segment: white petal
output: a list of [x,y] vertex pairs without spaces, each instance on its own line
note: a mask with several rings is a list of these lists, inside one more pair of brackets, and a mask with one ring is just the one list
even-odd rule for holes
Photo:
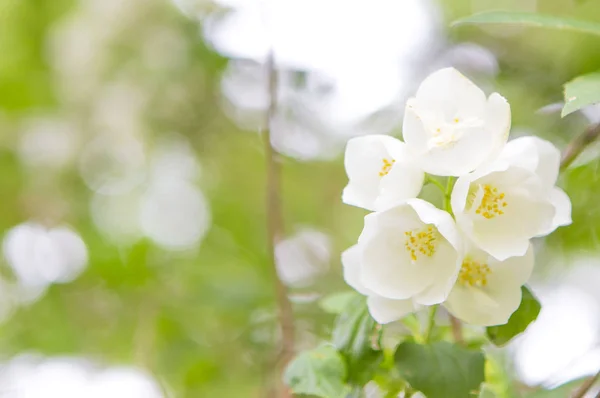
[[[392,299],[406,299],[422,292],[434,284],[445,285],[462,262],[460,255],[462,248],[459,234],[449,214],[420,199],[411,199],[405,203],[385,211],[371,214],[365,217],[365,227],[359,239],[363,252],[361,279],[365,287],[377,294]],[[414,263],[405,247],[405,232],[415,229],[423,228],[429,224],[435,225],[441,235],[438,239],[435,253],[431,256],[424,256]],[[424,300],[438,300],[441,288],[437,287]]]
[[474,325],[485,326],[492,326],[506,323],[512,314],[519,307],[522,295],[520,286],[515,286],[502,290],[491,292],[485,292],[477,288],[471,287],[463,287],[458,285],[453,289],[444,305],[450,313],[464,322]]
[[362,251],[358,245],[354,245],[342,253],[341,257],[342,261],[344,278],[347,284],[363,295],[369,295],[374,294],[369,289],[365,288],[360,280]]
[[[392,137],[383,135],[371,135],[369,136],[357,137],[348,141],[345,156],[345,166],[349,181],[343,192],[342,199],[344,203],[364,208],[370,210],[377,210],[396,202],[415,197],[420,193],[424,176],[423,172],[415,167],[415,163],[410,156],[409,152],[404,143]],[[390,162],[389,168],[384,168],[384,162]],[[383,204],[376,204],[381,195],[385,196],[379,201]]]
[[408,299],[432,284],[435,276],[435,268],[431,266],[425,267],[418,263],[412,264],[409,254],[403,247],[404,229],[382,231],[369,240],[359,242],[364,246],[363,261],[363,266],[361,274],[361,279],[365,287],[379,295],[394,299]]
[[508,161],[513,165],[525,168],[537,174],[541,179],[544,187],[551,188],[556,182],[559,171],[561,155],[559,150],[550,142],[535,136],[526,136],[514,139],[507,143],[500,156],[500,158]]
[[420,167],[429,174],[444,176],[459,176],[474,170],[482,164],[491,161],[498,156],[507,139],[510,126],[510,107],[504,98],[495,92],[487,100],[482,90],[453,68],[446,68],[433,73],[422,83],[415,97],[407,102],[403,125],[403,136],[406,143],[414,152],[420,155],[418,159]]
[[470,182],[472,187],[477,187],[481,184],[489,184],[506,194],[506,202],[509,206],[501,208],[504,214],[488,219],[476,213],[483,195],[481,186],[469,210],[465,210],[466,195],[467,189],[464,185],[479,172],[458,179],[452,199],[452,204],[457,223],[463,232],[481,248],[499,260],[503,260],[512,256],[523,256],[527,250],[529,239],[550,228],[555,212],[554,206],[550,202],[539,178],[534,174],[525,169],[518,167],[508,167],[506,162],[496,162],[487,168],[486,172],[491,171]]
[[570,199],[566,193],[561,189],[555,186],[550,192],[550,200],[555,210],[555,214],[550,227],[541,232],[536,236],[544,236],[549,234],[559,227],[569,225],[572,223],[571,213],[572,207]]
[[343,189],[342,198],[343,203],[354,206],[362,208],[369,210],[373,210],[375,201],[377,197],[378,187],[369,186],[368,184],[363,184],[360,186],[355,183],[350,183]]
[[564,226],[572,224],[571,212],[572,208],[571,202],[569,197],[561,188],[555,187],[551,193],[550,199],[556,210],[555,219],[554,217],[553,223],[559,226]]
[[406,107],[403,122],[403,138],[407,145],[417,154],[422,154],[428,150],[428,144],[429,134],[425,129],[420,116],[415,112],[414,105],[414,100],[408,99]]
[[433,283],[426,289],[414,296],[413,300],[417,303],[423,305],[432,305],[441,303],[445,301],[450,293],[456,281],[462,262],[462,257],[457,256],[456,250],[447,245],[439,248],[437,253],[439,261],[437,265],[438,272]]
[[492,258],[487,259],[491,271],[488,277],[488,281],[487,288],[493,291],[497,291],[510,288],[516,286],[520,287],[528,281],[533,271],[535,260],[533,246],[530,244],[524,256],[519,256],[511,257],[503,261],[499,261]]
[[386,324],[400,319],[406,315],[416,311],[418,308],[411,299],[405,300],[394,300],[385,298],[378,296],[370,296],[367,300],[367,305],[370,313],[373,318],[376,321],[381,324]]
[[450,214],[437,208],[430,203],[421,199],[412,199],[407,201],[407,204],[414,209],[420,220],[427,224],[431,224],[435,225],[444,238],[448,241],[457,252],[462,252],[462,241],[459,233],[456,227],[455,223]]
[[485,95],[481,89],[454,68],[445,68],[437,71],[428,76],[421,84],[416,94],[416,98],[420,104],[426,104],[426,108],[436,112],[440,112],[451,117],[456,114],[460,114],[464,117],[482,115],[485,108],[486,100]]
[[475,215],[479,219],[473,222],[472,240],[482,249],[501,261],[513,256],[521,256],[525,254],[529,246],[529,239],[537,235],[539,231],[547,226],[554,216],[554,207],[548,202],[541,201],[524,195],[513,194],[508,199],[510,204],[504,210],[504,214],[489,220]]
[[422,222],[412,207],[404,203],[391,208],[381,211],[368,214],[364,218],[364,227],[358,239],[358,243],[362,244],[376,238],[384,231],[393,231],[393,233],[399,233],[400,231],[418,228],[422,226]]
[[436,265],[437,274],[433,284],[415,296],[414,301],[423,305],[432,305],[441,303],[447,298],[457,278],[463,259],[463,244],[462,239],[451,216],[446,212],[438,209],[429,203],[419,199],[407,201],[415,210],[419,216],[425,223],[435,225],[439,232],[448,241],[449,245],[440,245],[434,257],[440,260],[440,263]]
[[419,158],[419,166],[426,172],[433,175],[446,176],[460,176],[468,173],[474,170],[479,166],[490,159],[494,149],[495,141],[488,135],[476,128],[465,128],[463,137],[453,144],[446,146],[442,146],[433,148]]
[[453,187],[451,195],[451,207],[454,214],[460,214],[464,212],[469,192],[471,182],[472,182],[471,176],[462,176],[457,179]]
[[343,193],[343,201],[348,204],[372,210],[379,191],[379,186],[381,178],[379,174],[382,168],[383,160],[390,157],[386,145],[395,140],[393,137],[376,135],[352,138],[348,141],[345,154],[344,163],[349,182]]
[[511,109],[506,99],[497,93],[494,93],[489,96],[487,102],[485,118],[486,131],[494,142],[491,153],[489,155],[491,160],[497,157],[504,147],[508,139],[511,125]]
[[411,152],[405,143],[396,138],[389,136],[383,135],[379,135],[379,139],[384,146],[391,157],[397,161],[409,162],[413,160],[413,156]]
[[424,180],[424,172],[412,163],[406,162],[396,162],[388,174],[381,179],[380,190],[380,194],[376,200],[374,206],[375,210],[384,210],[407,199],[416,198],[419,194],[422,188]]

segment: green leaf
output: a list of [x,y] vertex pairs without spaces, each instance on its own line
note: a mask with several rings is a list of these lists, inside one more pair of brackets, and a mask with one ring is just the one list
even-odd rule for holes
[[484,380],[484,367],[485,359],[482,351],[472,351],[450,343],[443,341],[428,345],[424,345],[408,342],[401,343],[398,347],[395,354],[395,364],[400,373],[409,383],[412,387],[422,392],[429,398],[461,398],[476,397],[481,384]]
[[484,385],[481,390],[480,394],[479,394],[478,398],[497,398],[497,396],[493,390],[489,387]]
[[284,381],[292,390],[296,394],[314,395],[319,397],[328,398],[343,398],[352,391],[345,383],[347,375],[346,366],[342,357],[332,346],[324,345],[313,350],[304,352],[297,356],[288,366],[284,374]]
[[528,327],[528,325],[536,319],[541,309],[541,306],[539,302],[527,287],[523,286],[522,289],[522,297],[520,306],[511,316],[506,324],[498,326],[488,327],[486,330],[488,338],[497,346],[502,346],[509,342],[512,338],[521,333]]
[[353,291],[346,291],[344,292],[339,292],[328,295],[320,300],[319,304],[321,308],[325,311],[329,313],[337,314],[341,314],[347,306],[351,300],[357,297],[357,293]]
[[349,375],[349,379],[352,383],[360,385],[366,384],[372,378],[383,358],[383,351],[373,349],[371,340],[374,335],[376,323],[369,314],[366,304],[366,299],[362,296],[357,296],[350,300],[342,313],[338,318],[335,325],[332,336],[334,345],[345,358],[348,365]]
[[565,103],[561,115],[563,117],[580,109],[586,106],[600,102],[600,72],[593,73],[580,76],[566,83],[564,87],[564,97]]
[[535,13],[518,12],[496,11],[488,11],[479,13],[454,21],[450,26],[456,26],[468,24],[519,24],[528,26],[548,28],[581,32],[597,35],[600,35],[600,24],[592,22]]

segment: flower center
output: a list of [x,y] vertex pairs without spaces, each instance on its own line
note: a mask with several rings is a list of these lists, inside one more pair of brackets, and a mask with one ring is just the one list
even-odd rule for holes
[[379,173],[379,176],[382,177],[386,176],[390,171],[395,161],[394,159],[388,160],[390,159],[383,158],[382,161],[383,161],[383,165]]
[[437,147],[442,147],[442,148],[454,146],[463,136],[465,134],[465,130],[471,128],[479,128],[484,126],[483,120],[476,118],[461,119],[456,117],[450,122],[442,122],[432,129],[432,135],[428,142],[429,149]]
[[465,286],[467,285],[471,286],[482,287],[486,286],[488,282],[487,278],[491,271],[488,265],[484,263],[480,263],[466,258],[463,262],[458,278],[459,283]]
[[483,196],[480,204],[474,213],[481,215],[487,219],[491,219],[497,216],[503,215],[505,213],[502,209],[508,206],[508,204],[505,200],[505,193],[497,191],[498,189],[488,184],[485,184],[482,186],[483,190]]
[[410,255],[413,262],[417,261],[418,256],[425,256],[430,257],[435,254],[438,234],[438,230],[431,226],[426,227],[405,232],[405,248]]
[[451,130],[442,132],[442,129],[438,128],[432,138],[428,139],[428,147],[431,149],[435,147],[450,147],[457,143],[460,139],[463,133],[453,131],[453,129],[449,129]]

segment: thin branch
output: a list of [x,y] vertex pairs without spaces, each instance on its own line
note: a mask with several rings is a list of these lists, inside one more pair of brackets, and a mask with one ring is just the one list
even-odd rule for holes
[[563,171],[570,166],[573,162],[583,151],[589,145],[597,140],[600,135],[600,124],[595,124],[590,126],[582,133],[571,141],[565,150],[562,157],[560,165],[560,170]]
[[[273,280],[278,308],[280,325],[282,336],[282,347],[277,362],[277,374],[279,378],[282,371],[294,355],[294,322],[292,306],[287,293],[287,289],[279,277],[277,271],[275,253],[275,247],[283,232],[283,220],[281,207],[280,188],[281,174],[280,165],[276,157],[277,155],[271,144],[271,137],[272,123],[277,110],[278,78],[272,51],[268,56],[266,65],[268,77],[268,91],[270,100],[263,133],[264,149],[266,160],[266,172],[267,176],[266,187],[266,202],[267,224],[269,258],[273,274]],[[285,397],[292,395],[284,389],[281,396]]]
[[454,340],[457,344],[462,345],[464,344],[464,340],[462,330],[462,326],[461,321],[452,315],[453,314],[448,313],[450,321],[452,334]]
[[435,305],[431,307],[428,319],[427,327],[424,333],[424,342],[427,343],[430,341],[435,325],[435,318],[439,305]]
[[595,375],[587,379],[578,390],[575,391],[571,397],[572,398],[583,398],[586,394],[592,387],[600,378],[600,371],[598,371]]
[[425,178],[425,184],[429,184],[428,183],[435,185],[438,189],[439,188],[443,195],[444,193],[445,195],[445,188],[443,184],[435,178],[429,175],[426,175]]
[[453,213],[451,203],[451,196],[454,184],[454,178],[452,177],[447,177],[446,187],[444,195],[443,207],[450,215],[454,216]]

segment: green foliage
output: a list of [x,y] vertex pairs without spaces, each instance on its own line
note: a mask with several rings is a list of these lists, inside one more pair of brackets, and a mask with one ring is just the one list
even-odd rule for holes
[[404,342],[399,345],[395,354],[395,364],[400,373],[412,387],[422,392],[429,398],[465,398],[477,395],[481,384],[484,380],[484,366],[485,360],[482,352],[469,350],[447,342],[438,342],[428,345],[422,345],[411,342]]
[[600,102],[600,72],[597,72],[577,77],[564,85],[564,96],[565,104],[562,113],[563,117],[586,106]]
[[345,358],[348,365],[349,380],[354,384],[359,385],[365,385],[372,377],[383,358],[383,352],[372,348],[372,341],[376,324],[370,315],[367,308],[365,297],[360,296],[354,298],[348,302],[343,312],[337,320],[333,332],[333,344]]
[[518,24],[535,27],[539,27],[574,31],[587,33],[595,35],[600,35],[600,24],[592,22],[533,13],[519,12],[495,11],[483,12],[453,21],[452,26],[456,26],[468,24]]
[[479,398],[496,398],[497,396],[489,387],[485,386],[484,385],[478,397]]
[[[129,38],[144,37],[154,29],[179,35],[190,50],[182,70],[152,78],[150,90],[171,99],[170,91],[186,93],[180,103],[165,102],[172,107],[189,106],[191,111],[161,117],[164,106],[153,106],[144,125],[151,126],[149,135],[175,130],[191,141],[203,166],[200,183],[210,203],[213,226],[198,252],[180,254],[165,252],[146,239],[132,246],[124,242],[112,243],[98,234],[89,213],[91,194],[79,178],[76,165],[44,185],[18,160],[19,128],[35,113],[80,114],[84,120],[97,102],[79,103],[74,107],[60,101],[63,85],[50,65],[53,37],[80,2],[73,0],[4,1],[0,7],[0,182],[2,194],[1,233],[28,219],[70,224],[81,234],[89,249],[90,263],[84,274],[70,284],[55,285],[36,302],[19,308],[4,322],[0,350],[5,358],[24,352],[94,358],[103,364],[130,364],[144,368],[166,384],[177,397],[231,397],[264,396],[263,385],[275,347],[271,333],[276,330],[271,270],[267,269],[263,212],[264,161],[258,136],[242,133],[221,113],[215,98],[226,61],[199,39],[197,23],[181,16],[169,2],[149,1],[143,4],[144,14],[118,38],[104,60],[116,76],[91,76],[111,84],[113,79],[141,89],[149,67],[132,76],[127,73],[146,51],[146,44]],[[558,121],[550,117],[533,116],[536,109],[558,99],[561,84],[569,78],[598,69],[597,37],[580,37],[574,41],[560,31],[520,38],[503,38],[490,44],[489,37],[466,29],[458,39],[492,48],[503,70],[492,84],[510,100],[515,123],[562,145],[583,128],[577,116]],[[377,330],[364,305],[350,306],[357,294],[346,292],[328,296],[319,304],[327,313],[344,314],[336,325],[336,340],[341,352],[330,346],[313,350],[317,357],[302,354],[288,370],[296,386],[313,381],[326,397],[360,390],[360,385],[372,377],[388,392],[401,390],[405,384],[396,370],[379,364],[384,353],[376,348]],[[306,224],[331,233],[334,248],[350,246],[363,224],[363,211],[342,204],[339,197],[346,180],[341,157],[329,161],[303,162],[284,158],[283,198],[287,225]],[[573,226],[558,229],[550,238],[543,255],[552,256],[556,247],[568,254],[586,253],[600,246],[600,214],[596,205],[600,189],[599,164],[596,160],[565,174],[563,185],[573,201]],[[531,14],[485,13],[463,19],[454,24],[514,23],[599,34],[599,24]],[[564,116],[599,99],[599,72],[579,77],[566,84]],[[307,311],[309,305],[297,304],[297,327],[322,335],[331,316]],[[342,281],[334,266],[313,290],[322,293],[341,290]],[[580,381],[549,390],[537,390],[526,398],[555,398],[568,396]],[[496,343],[519,332],[509,328],[526,324],[512,320],[496,330]],[[419,320],[413,315],[402,320],[417,342],[422,341]],[[447,0],[440,2],[446,16],[465,12],[458,3]],[[426,185],[423,197],[442,205],[437,187]],[[580,13],[598,19],[600,5],[590,1]],[[545,7],[556,12],[572,7],[559,0],[549,0]],[[92,137],[97,133],[76,118],[82,136]],[[81,25],[81,40],[86,41],[93,28]],[[443,327],[436,326],[432,339],[442,338]],[[468,347],[477,347],[482,341],[467,337]],[[509,384],[508,371],[498,383]],[[127,61],[117,66],[116,56]],[[169,81],[168,90],[158,82]],[[91,75],[98,65],[90,65]]]
[[325,398],[342,398],[350,393],[350,388],[344,383],[347,375],[346,365],[342,356],[331,345],[324,345],[313,350],[302,353],[289,364],[284,375],[284,379],[287,385],[289,385],[294,393],[312,395]]
[[320,307],[325,311],[329,313],[336,314],[341,314],[348,305],[351,300],[357,297],[357,293],[353,291],[344,291],[330,294],[323,298],[319,303]]
[[529,324],[536,319],[541,309],[541,306],[539,302],[529,289],[525,285],[522,288],[522,297],[520,306],[511,316],[506,324],[487,328],[486,331],[488,337],[496,346],[502,346],[506,344],[517,335],[525,331]]

